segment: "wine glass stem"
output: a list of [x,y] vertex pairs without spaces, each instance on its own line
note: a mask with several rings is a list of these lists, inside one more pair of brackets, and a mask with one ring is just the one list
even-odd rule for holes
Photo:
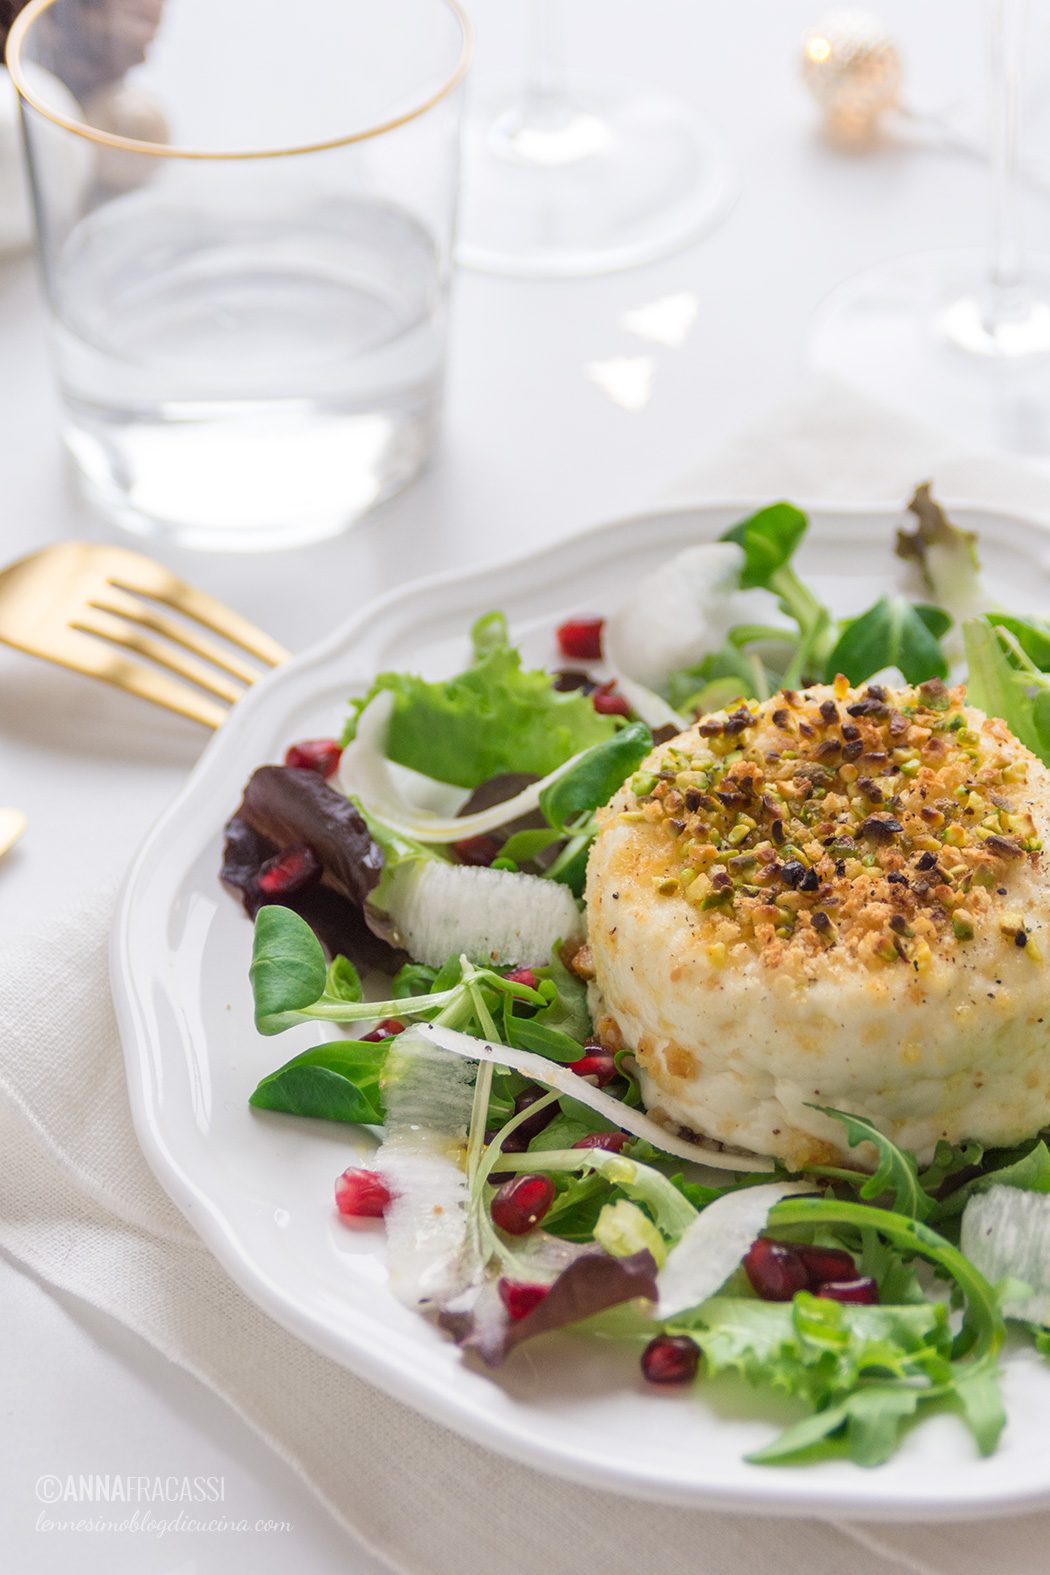
[[990,214],[988,270],[984,310],[986,330],[993,335],[998,327],[1024,316],[1031,304],[1024,280],[1018,164],[1023,54],[1029,0],[988,0],[990,78],[989,82]]
[[531,0],[527,77],[525,92],[527,118],[534,121],[548,121],[566,116],[568,110],[564,85],[562,0]]

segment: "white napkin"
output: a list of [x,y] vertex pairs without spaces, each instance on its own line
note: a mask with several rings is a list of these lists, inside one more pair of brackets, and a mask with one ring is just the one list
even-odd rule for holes
[[[114,894],[106,892],[87,908],[10,948],[0,978],[0,1244],[41,1278],[108,1312],[226,1399],[308,1483],[336,1517],[389,1564],[412,1575],[575,1574],[590,1568],[612,1575],[680,1575],[694,1568],[721,1575],[832,1575],[858,1567],[873,1575],[904,1569],[923,1575],[984,1575],[1005,1560],[1018,1575],[1044,1570],[1050,1514],[985,1525],[885,1527],[748,1518],[646,1505],[552,1480],[482,1450],[416,1415],[297,1342],[258,1310],[225,1275],[149,1172],[133,1134],[105,968]],[[821,386],[800,406],[738,440],[720,462],[678,495],[724,494],[883,497],[899,502],[916,480],[933,472],[944,487],[951,445],[870,409]],[[988,497],[1032,510],[1038,486],[996,470]],[[966,491],[975,500],[983,472],[973,471]],[[857,458],[854,487],[845,455],[848,445]]]

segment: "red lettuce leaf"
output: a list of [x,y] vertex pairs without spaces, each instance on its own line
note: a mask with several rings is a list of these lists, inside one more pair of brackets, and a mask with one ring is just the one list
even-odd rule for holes
[[439,1316],[439,1323],[464,1349],[473,1349],[491,1367],[500,1366],[512,1350],[524,1340],[571,1325],[625,1302],[641,1297],[657,1302],[656,1264],[651,1254],[645,1250],[620,1259],[597,1249],[575,1259],[557,1276],[543,1300],[526,1316],[513,1322],[510,1318],[477,1326],[471,1313],[447,1310]]
[[405,959],[401,953],[373,934],[364,919],[363,904],[380,879],[384,857],[356,809],[314,772],[270,765],[256,771],[247,785],[242,802],[226,826],[221,880],[240,900],[252,920],[259,907],[276,899],[259,893],[255,882],[262,863],[292,844],[308,843],[323,865],[322,883],[281,899],[281,904],[295,910],[311,927],[330,957],[341,953],[360,968],[380,968],[393,974]]

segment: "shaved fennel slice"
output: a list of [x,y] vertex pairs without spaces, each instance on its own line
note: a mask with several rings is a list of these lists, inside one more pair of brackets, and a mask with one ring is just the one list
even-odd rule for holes
[[625,675],[618,675],[616,680],[619,691],[627,701],[636,716],[653,730],[670,725],[682,732],[689,726],[690,722],[673,709],[663,697],[644,685]]
[[392,1039],[382,1079],[386,1110],[385,1137],[377,1152],[375,1166],[393,1195],[385,1215],[390,1285],[397,1298],[409,1304],[441,1302],[461,1290],[481,1269],[473,1262],[469,1222],[469,1187],[463,1160],[473,1094],[473,1074],[468,1066],[450,1065],[450,1057],[411,1033]]
[[997,1184],[969,1199],[962,1217],[960,1243],[963,1252],[992,1285],[1006,1278],[1022,1282],[1028,1294],[1009,1295],[1002,1306],[1005,1316],[1044,1325],[1050,1324],[1050,1195]]
[[400,1037],[400,1041],[419,1035],[454,1055],[481,1062],[489,1062],[516,1070],[547,1087],[569,1096],[631,1133],[644,1139],[663,1152],[710,1168],[749,1173],[772,1171],[776,1163],[768,1157],[730,1154],[721,1149],[695,1143],[671,1133],[646,1114],[608,1095],[570,1070],[539,1055],[488,1042],[432,1023],[415,1025]]
[[743,550],[734,542],[711,542],[686,548],[636,583],[628,600],[606,622],[602,640],[607,661],[618,671],[651,688],[659,688],[671,673],[720,648],[734,625],[756,621],[754,592],[740,592],[739,583],[744,560]]
[[548,958],[555,943],[577,937],[582,931],[582,920],[575,900],[566,885],[538,877],[481,867],[458,866],[432,860],[414,860],[396,868],[383,892],[383,905],[394,924],[398,943],[417,961],[438,968],[451,956],[465,955],[474,963],[504,966],[539,963]]
[[395,698],[390,691],[380,691],[359,716],[355,738],[343,751],[339,771],[339,784],[347,796],[357,800],[368,815],[400,835],[430,844],[452,843],[489,832],[537,810],[541,792],[560,777],[580,756],[574,756],[547,776],[506,800],[474,814],[460,817],[441,816],[405,799],[386,753],[386,740]]
[[753,1242],[765,1226],[770,1208],[786,1195],[814,1190],[803,1183],[770,1183],[727,1194],[705,1206],[671,1250],[657,1277],[659,1296],[658,1316],[664,1320],[697,1306],[717,1293],[739,1265]]

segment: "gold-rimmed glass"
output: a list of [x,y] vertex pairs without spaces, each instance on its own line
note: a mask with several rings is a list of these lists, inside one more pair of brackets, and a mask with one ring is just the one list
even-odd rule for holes
[[439,416],[458,173],[458,126],[472,34],[457,0],[221,0],[31,0],[9,35],[8,64],[20,96],[43,274],[63,403],[65,440],[92,497],[129,526],[197,546],[255,549],[330,535],[414,477],[431,450]]

